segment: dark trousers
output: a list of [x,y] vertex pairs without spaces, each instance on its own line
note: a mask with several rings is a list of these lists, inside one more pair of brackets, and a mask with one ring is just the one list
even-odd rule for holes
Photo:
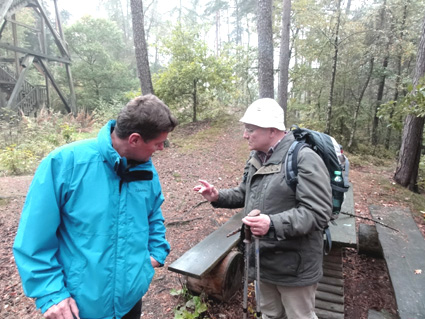
[[136,304],[122,319],[140,319],[142,311],[142,300],[139,300]]

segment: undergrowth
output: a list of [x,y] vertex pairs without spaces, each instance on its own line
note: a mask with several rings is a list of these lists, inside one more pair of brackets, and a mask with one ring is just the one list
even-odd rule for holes
[[187,287],[184,285],[180,290],[172,289],[170,292],[171,295],[180,298],[179,304],[175,307],[174,312],[174,319],[189,319],[204,318],[204,314],[208,311],[208,304],[205,299],[205,297],[202,293],[200,296],[195,296],[191,294]]

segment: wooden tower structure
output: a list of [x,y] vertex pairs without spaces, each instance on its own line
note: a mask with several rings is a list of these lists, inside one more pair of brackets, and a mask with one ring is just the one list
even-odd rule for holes
[[[53,87],[63,104],[66,111],[75,115],[77,112],[75,95],[71,71],[71,57],[64,38],[57,4],[57,0],[53,0],[56,19],[55,26],[50,22],[46,11],[41,4],[41,0],[0,0],[0,53],[6,53],[0,55],[0,106],[16,111],[20,110],[25,115],[36,115],[38,110],[44,106],[49,107],[50,88]],[[58,85],[48,64],[53,62],[57,62],[66,69],[69,87],[69,93],[65,94]],[[37,27],[16,20],[16,14],[25,8],[32,8],[36,13]],[[28,46],[19,41],[17,27],[27,29],[38,38],[37,45]],[[32,85],[27,80],[28,72],[34,66],[44,77],[45,85]],[[12,32],[12,43],[5,41],[3,36],[8,25]],[[47,35],[54,40],[55,47],[52,51],[47,44]]]

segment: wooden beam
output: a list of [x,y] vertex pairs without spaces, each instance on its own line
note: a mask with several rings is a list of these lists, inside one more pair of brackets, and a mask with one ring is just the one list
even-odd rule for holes
[[70,107],[75,117],[77,114],[76,99],[74,87],[73,83],[73,79],[71,69],[69,65],[68,64],[65,66],[66,68],[68,78],[70,93]]
[[8,50],[19,52],[21,53],[33,55],[40,58],[50,60],[48,61],[53,61],[67,64],[71,64],[70,60],[64,57],[63,58],[55,57],[45,54],[31,50],[11,45],[7,43],[1,42],[0,43],[0,48],[2,48]]
[[0,20],[3,21],[4,17],[5,19],[6,14],[9,9],[11,4],[12,4],[13,0],[3,0],[3,2],[4,3],[0,4]]
[[48,16],[41,4],[37,1],[36,1],[38,5],[38,8],[42,17],[46,23],[53,36],[58,47],[62,54],[70,59],[70,56],[65,44],[62,40],[60,36],[58,34],[56,30],[50,22],[48,18]]
[[28,55],[27,56],[26,55],[22,64],[23,68],[19,76],[11,95],[9,99],[7,104],[7,108],[11,109],[15,109],[16,105],[17,96],[20,91],[25,79],[27,73],[29,68],[32,64],[34,59],[34,56]]
[[13,18],[9,19],[10,18],[5,18],[6,21],[12,23],[26,28],[34,31],[40,33],[38,32],[42,32],[40,30],[24,23],[22,23],[18,21]]
[[0,20],[1,25],[0,28],[0,40],[2,37],[2,35],[7,22],[5,19],[4,20]]
[[68,103],[68,102],[60,89],[57,85],[55,80],[53,76],[47,66],[42,60],[43,59],[38,59],[38,62],[43,69],[45,74],[47,75],[52,85],[55,89],[61,99],[64,104],[65,108],[69,114],[70,113],[73,112],[72,111]]
[[[16,25],[12,24],[12,26],[13,42],[14,46],[19,46],[18,38],[17,34],[17,30]],[[19,63],[19,59],[18,52],[16,51],[14,51],[15,63],[15,70],[16,76],[19,76],[20,72]],[[15,14],[14,15],[13,13],[12,18],[15,19]]]

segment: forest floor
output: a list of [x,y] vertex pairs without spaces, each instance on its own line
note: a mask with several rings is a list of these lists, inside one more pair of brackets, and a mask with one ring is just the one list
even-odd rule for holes
[[[191,190],[198,183],[198,179],[206,179],[219,188],[235,187],[240,182],[243,166],[248,154],[248,148],[242,137],[242,128],[241,124],[229,125],[226,121],[219,125],[208,122],[200,122],[179,127],[170,136],[170,147],[155,155],[153,160],[159,173],[165,197],[163,212],[167,227],[167,238],[171,246],[171,252],[164,267],[157,270],[149,291],[143,299],[143,318],[150,319],[174,318],[174,309],[182,303],[182,298],[171,295],[170,291],[182,289],[183,276],[167,270],[167,266],[229,219],[236,211],[221,209],[214,209],[208,204],[201,204],[204,198]],[[32,176],[23,176],[9,177],[0,177],[0,319],[33,319],[42,318],[41,314],[36,310],[32,300],[24,296],[11,249],[16,232],[22,207]],[[390,313],[397,313],[394,296],[387,272],[385,261],[358,254],[354,248],[343,250],[343,269],[345,281],[345,319],[367,319],[368,309],[385,310]],[[378,166],[365,163],[361,165],[352,165],[350,172],[350,179],[353,185],[355,206],[355,213],[360,217],[371,218],[368,205],[409,206],[409,197],[394,196],[402,190],[391,181],[394,165]],[[232,299],[226,302],[207,300],[208,308],[203,318],[215,318],[226,319],[241,318],[242,294],[240,290]],[[425,237],[425,223],[423,217],[415,217],[418,225]],[[357,218],[357,228],[359,223],[373,223],[362,218]]]

